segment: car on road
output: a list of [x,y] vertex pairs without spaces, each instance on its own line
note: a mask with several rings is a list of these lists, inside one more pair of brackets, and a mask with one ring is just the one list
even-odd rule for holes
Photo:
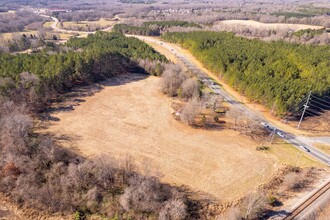
[[263,122],[261,122],[261,125],[265,127],[268,126],[267,123]]
[[265,122],[261,122],[261,125],[266,128],[269,128],[269,125]]
[[285,136],[283,132],[281,131],[277,131],[276,134],[281,137],[284,138]]
[[306,151],[306,152],[310,152],[310,148],[309,150],[307,147],[300,145],[299,147]]

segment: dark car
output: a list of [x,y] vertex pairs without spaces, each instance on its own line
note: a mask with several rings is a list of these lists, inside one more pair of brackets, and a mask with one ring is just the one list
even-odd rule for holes
[[300,148],[301,148],[307,152],[310,152],[310,148],[309,150],[308,148],[304,146],[300,146]]

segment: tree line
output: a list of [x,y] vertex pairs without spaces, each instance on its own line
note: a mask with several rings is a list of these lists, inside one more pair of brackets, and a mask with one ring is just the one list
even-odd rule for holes
[[[0,54],[0,63],[1,61],[0,74],[0,78],[8,78],[14,82],[18,80],[18,75],[23,72],[29,72],[38,76],[41,81],[39,91],[41,93],[45,93],[44,89],[60,92],[70,89],[74,84],[86,82],[93,82],[110,77],[122,72],[143,71],[134,60],[143,59],[157,60],[166,61],[166,58],[158,53],[150,47],[139,40],[134,38],[128,38],[121,34],[117,33],[109,33],[99,32],[84,39],[73,38],[69,40],[64,47],[57,47],[53,44],[49,44],[47,48],[39,53],[30,55],[26,54],[12,55],[4,53]],[[0,93],[4,94],[8,86],[6,83],[0,85]]]
[[134,26],[126,24],[115,24],[112,30],[119,33],[128,34],[138,35],[155,36],[159,36],[160,34],[159,30],[151,29],[150,27],[142,26]]
[[147,21],[149,22],[144,22],[141,26],[137,26],[125,24],[117,24],[113,27],[113,31],[122,33],[127,34],[143,35],[152,36],[159,36],[163,33],[168,31],[170,27],[171,28],[173,27],[194,28],[201,28],[201,26],[197,24],[192,22],[182,21]]
[[328,72],[328,67],[330,64],[330,46],[305,45],[291,44],[280,41],[267,43],[259,40],[252,40],[240,37],[235,37],[232,33],[220,32],[222,33],[210,32],[191,32],[189,33],[165,33],[163,36],[164,39],[174,43],[178,43],[191,51],[193,55],[199,59],[206,67],[218,74],[230,85],[237,90],[244,94],[252,100],[263,104],[272,109],[278,114],[283,114],[288,113],[289,108],[300,102],[311,89],[316,96],[322,96],[330,93],[330,76]]
[[181,21],[174,20],[172,21],[152,21],[144,22],[143,25],[147,27],[151,26],[155,26],[161,29],[177,26],[182,27],[193,27],[200,28],[202,27],[198,24],[193,22]]

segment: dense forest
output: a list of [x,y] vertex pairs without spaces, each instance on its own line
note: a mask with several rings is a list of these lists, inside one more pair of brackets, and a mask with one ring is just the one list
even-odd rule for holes
[[149,22],[144,22],[143,25],[147,27],[152,26],[162,29],[172,27],[178,26],[181,27],[193,27],[200,28],[202,27],[198,24],[192,22],[182,21],[147,21]]
[[268,43],[258,40],[252,40],[240,37],[235,37],[232,33],[220,32],[191,32],[189,33],[165,33],[163,36],[164,39],[174,43],[178,43],[191,51],[193,55],[199,59],[206,67],[218,74],[230,85],[254,101],[257,101],[272,109],[278,114],[284,114],[296,104],[300,102],[309,91],[318,96],[330,94],[330,76],[329,72],[330,58],[330,46],[325,46],[305,45],[291,44],[280,41]]
[[137,26],[125,24],[116,24],[113,29],[113,31],[126,34],[146,35],[149,36],[160,36],[162,32],[163,33],[166,32],[169,28],[174,27],[178,27],[189,28],[187,27],[196,28],[201,28],[201,26],[195,23],[184,21],[150,21],[142,23],[142,26]]
[[[35,74],[41,79],[43,85],[46,84],[48,89],[53,89],[56,91],[63,91],[78,82],[91,82],[106,78],[117,74],[120,72],[134,71],[134,68],[139,68],[133,60],[143,59],[158,60],[166,61],[166,58],[156,52],[149,46],[134,38],[128,38],[121,34],[117,33],[109,33],[99,32],[93,35],[89,35],[86,39],[80,39],[74,38],[68,41],[64,48],[55,48],[58,52],[49,51],[49,48],[40,53],[31,55],[25,54],[16,55],[0,54],[0,60],[1,64],[0,71],[0,77],[8,77],[15,81],[18,80],[19,73],[28,72]],[[0,91],[4,92],[7,84],[0,84]]]
[[115,26],[114,24],[113,31],[116,32],[126,34],[144,35],[149,36],[159,36],[160,34],[159,30],[152,29],[148,27],[142,26],[133,26],[125,24],[116,24]]

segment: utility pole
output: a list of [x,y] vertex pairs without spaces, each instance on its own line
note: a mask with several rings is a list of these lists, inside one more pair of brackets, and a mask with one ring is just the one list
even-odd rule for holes
[[308,105],[310,98],[311,94],[311,90],[308,95],[308,96],[305,106],[304,104],[304,109],[302,115],[298,124],[297,128],[299,131],[300,126],[304,116],[306,110],[309,106]]

